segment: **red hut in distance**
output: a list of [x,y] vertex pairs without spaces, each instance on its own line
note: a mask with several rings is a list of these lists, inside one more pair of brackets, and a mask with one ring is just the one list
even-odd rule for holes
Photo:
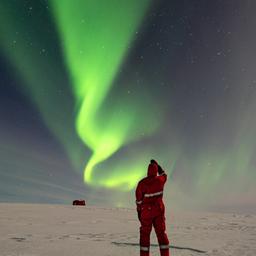
[[74,200],[73,203],[73,205],[77,205],[84,206],[86,205],[85,200]]

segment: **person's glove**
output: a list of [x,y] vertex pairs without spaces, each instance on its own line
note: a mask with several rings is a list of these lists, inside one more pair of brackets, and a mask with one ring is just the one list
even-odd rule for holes
[[164,171],[160,165],[158,165],[158,174],[160,175],[164,173]]

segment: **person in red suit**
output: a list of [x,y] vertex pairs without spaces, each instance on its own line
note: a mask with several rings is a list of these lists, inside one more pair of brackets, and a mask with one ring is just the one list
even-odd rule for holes
[[155,160],[151,160],[151,161],[148,167],[147,177],[146,177],[139,181],[136,190],[136,201],[138,216],[138,218],[141,224],[140,231],[140,256],[149,256],[150,248],[150,234],[153,226],[155,230],[157,237],[161,256],[169,256],[169,241],[166,233],[165,216],[165,207],[163,201],[163,194],[164,186],[167,180],[167,176],[165,172],[161,167]]

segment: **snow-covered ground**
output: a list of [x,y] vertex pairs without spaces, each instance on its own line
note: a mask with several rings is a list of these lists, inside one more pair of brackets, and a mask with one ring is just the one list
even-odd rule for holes
[[[132,209],[123,209],[59,205],[15,204],[0,203],[0,255],[3,256],[69,256],[73,255],[78,256],[118,256],[139,255],[139,248],[138,244],[139,232],[139,223],[137,219],[136,211]],[[256,215],[251,215],[212,213],[189,213],[167,212],[166,216],[167,222],[167,230],[171,244],[171,256],[199,255],[222,256],[228,255],[237,256],[256,256]],[[151,255],[159,255],[154,231],[151,236],[152,240]],[[205,251],[200,252],[195,250]]]

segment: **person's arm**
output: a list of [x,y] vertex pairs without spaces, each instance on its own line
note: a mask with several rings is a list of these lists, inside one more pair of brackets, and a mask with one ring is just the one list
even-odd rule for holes
[[167,179],[167,175],[160,165],[158,165],[158,172],[160,180],[164,183],[165,183]]
[[158,168],[159,179],[164,183],[166,182],[167,178],[167,176],[165,172],[162,168],[157,162],[157,160],[156,162],[153,158],[150,162],[153,164],[153,163],[156,164],[157,164]]
[[136,197],[136,204],[137,208],[138,218],[140,221],[141,213],[141,206],[143,198],[143,194],[141,188],[140,183],[139,183],[136,189],[136,193],[135,191]]

